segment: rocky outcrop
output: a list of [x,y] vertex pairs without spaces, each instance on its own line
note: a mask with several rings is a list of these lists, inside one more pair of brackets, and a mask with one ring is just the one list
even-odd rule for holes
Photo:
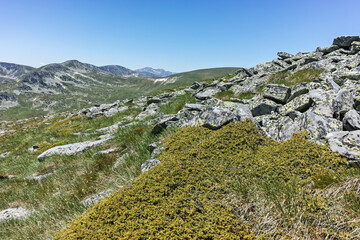
[[58,146],[51,148],[40,154],[37,158],[40,162],[44,161],[46,158],[52,155],[73,155],[84,151],[87,149],[98,146],[104,143],[112,138],[112,135],[102,135],[99,140],[81,142],[77,143],[69,144]]

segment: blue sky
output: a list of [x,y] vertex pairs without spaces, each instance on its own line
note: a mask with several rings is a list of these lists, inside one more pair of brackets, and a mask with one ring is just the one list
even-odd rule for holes
[[315,50],[317,46],[330,46],[334,37],[342,35],[360,35],[360,0],[304,0],[300,1],[284,0],[246,0],[134,0],[97,0],[0,0],[0,61],[17,63],[38,67],[45,64],[75,59],[100,66],[111,64],[121,65],[133,69],[148,66],[165,69],[176,72],[204,68],[230,66],[243,67],[251,67],[261,62],[272,60],[278,51],[286,51],[292,53]]

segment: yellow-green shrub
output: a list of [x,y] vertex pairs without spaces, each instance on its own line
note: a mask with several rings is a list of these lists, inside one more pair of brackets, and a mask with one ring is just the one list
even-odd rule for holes
[[[256,237],[250,229],[253,224],[245,221],[237,214],[237,209],[242,208],[234,200],[236,191],[233,187],[235,182],[253,182],[280,183],[285,187],[295,179],[295,190],[301,185],[309,183],[318,171],[336,172],[340,173],[346,171],[345,160],[338,154],[334,153],[324,146],[320,146],[307,141],[301,134],[297,135],[291,140],[279,143],[267,138],[260,134],[252,122],[248,121],[239,123],[231,123],[216,131],[209,130],[201,127],[186,127],[181,129],[167,139],[163,153],[160,158],[161,164],[143,174],[128,187],[122,189],[96,205],[75,220],[66,228],[57,234],[56,239],[105,239],[109,238],[118,239],[252,239]],[[309,205],[304,211],[308,211],[310,217],[318,216],[326,205],[321,197],[300,199]],[[284,237],[287,233],[280,228],[278,235]]]

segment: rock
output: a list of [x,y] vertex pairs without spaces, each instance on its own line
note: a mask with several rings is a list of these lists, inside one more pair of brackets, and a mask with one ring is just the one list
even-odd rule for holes
[[146,161],[141,165],[141,169],[142,173],[143,173],[147,171],[157,165],[161,163],[159,160],[155,159],[150,159]]
[[352,42],[357,41],[359,41],[360,40],[359,36],[340,36],[342,37],[338,37],[333,40],[333,45],[336,45],[342,48],[348,48],[350,47]]
[[205,109],[206,107],[205,105],[201,104],[190,104],[186,103],[184,107],[190,110],[201,111]]
[[238,121],[243,121],[247,119],[247,118],[252,119],[253,117],[251,110],[250,110],[249,106],[250,105],[244,104],[238,103],[233,111],[233,112],[237,118]]
[[333,102],[333,111],[339,115],[344,115],[346,112],[351,110],[352,108],[353,110],[354,100],[352,95],[349,91],[342,89],[337,94]]
[[332,46],[325,47],[319,50],[322,52],[325,54],[326,54],[330,53],[339,49],[339,46],[337,45],[330,45]]
[[233,112],[232,113],[229,109],[216,107],[209,107],[204,110],[204,111],[200,113],[199,118],[199,124],[210,129],[216,130],[230,122],[235,121],[238,119]]
[[179,120],[178,116],[176,114],[173,114],[169,115],[165,115],[155,120],[157,123],[153,126],[152,130],[152,134],[158,134],[162,132],[164,130],[170,125]]
[[281,59],[285,59],[292,58],[294,55],[284,52],[280,52],[282,51],[278,52],[277,54]]
[[190,89],[196,90],[199,89],[200,85],[201,86],[198,82],[194,82],[190,87]]
[[354,54],[360,51],[360,41],[355,41],[353,42],[352,43],[350,49],[351,53]]
[[56,172],[50,172],[50,173],[39,175],[36,173],[32,174],[27,177],[24,178],[24,180],[35,180],[39,182],[44,179],[54,174]]
[[0,153],[0,158],[4,158],[8,156],[10,153],[11,152],[6,152],[1,154]]
[[28,149],[28,153],[31,153],[36,151],[40,148],[39,147],[38,145],[34,145],[32,146]]
[[156,97],[152,97],[147,100],[147,105],[149,105],[153,103],[160,103],[161,101],[161,99]]
[[86,206],[90,206],[97,202],[98,202],[103,199],[110,195],[114,190],[115,189],[110,189],[103,191],[99,193],[95,194],[92,196],[86,199],[81,201],[80,203]]
[[107,111],[104,112],[104,116],[109,117],[110,117],[120,112],[126,111],[129,108],[126,106],[122,106],[124,107],[116,108],[112,108]]
[[327,91],[325,91],[321,89],[315,89],[317,90],[312,90],[309,92],[309,96],[312,101],[313,101],[313,106],[308,110],[316,114],[331,118],[332,118],[334,114],[333,107],[333,102],[336,95],[335,92]]
[[261,126],[264,131],[270,136],[274,139],[278,141],[282,141],[290,139],[293,135],[295,133],[300,131],[300,127],[298,123],[287,116],[282,116],[274,118],[268,117],[269,115],[265,116],[262,117],[266,117],[261,120]]
[[220,92],[220,90],[216,88],[206,88],[205,91],[202,91],[196,94],[195,96],[197,99],[204,100],[208,99],[215,95],[216,93]]
[[301,95],[305,94],[309,92],[309,89],[306,83],[300,83],[302,84],[298,84],[291,87],[291,94],[288,100],[289,101],[290,101],[295,98]]
[[155,116],[158,115],[158,110],[159,106],[157,104],[153,103],[151,103],[148,107],[135,118],[137,120],[143,120],[147,117],[151,116]]
[[307,131],[309,135],[309,139],[314,141],[317,142],[322,142],[328,133],[342,130],[342,122],[332,118],[328,118],[314,113],[309,111],[303,113],[301,117],[299,119],[299,123],[301,130],[305,130]]
[[249,106],[253,116],[257,116],[271,114],[272,112],[276,112],[277,110],[281,105],[278,104],[268,99],[259,98],[252,102],[251,102],[250,106]]
[[295,98],[283,106],[279,108],[279,110],[280,114],[284,115],[288,115],[290,113],[294,111],[304,112],[308,110],[311,107],[312,103],[312,99],[308,96],[310,95],[306,94]]
[[161,142],[155,142],[147,146],[147,150],[150,152],[151,156],[151,158],[156,158],[160,156],[163,150],[163,146]]
[[268,84],[264,90],[264,97],[274,101],[278,103],[285,104],[290,96],[291,91],[290,88],[282,85],[274,84]]
[[68,144],[54,147],[47,150],[38,156],[37,159],[41,162],[45,160],[48,156],[55,155],[73,155],[84,151],[90,148],[103,144],[107,141],[114,137],[110,135],[102,135],[104,136],[100,136],[100,140],[91,141],[79,142],[81,143]]
[[19,207],[15,208],[9,208],[2,211],[0,211],[0,222],[3,221],[14,219],[18,219],[25,218],[31,215],[31,214],[35,212],[33,210],[29,210],[22,207]]
[[359,161],[360,159],[360,130],[356,130],[358,131],[342,131],[332,132],[326,135],[326,138],[328,142],[329,146],[329,148],[333,151],[337,152],[350,159]]
[[360,130],[360,114],[355,110],[351,110],[347,112],[344,117],[343,120],[344,129],[349,131]]

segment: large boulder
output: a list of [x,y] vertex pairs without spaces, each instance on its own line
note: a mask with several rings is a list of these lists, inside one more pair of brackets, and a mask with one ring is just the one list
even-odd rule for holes
[[15,208],[10,208],[0,211],[0,222],[3,221],[14,219],[18,219],[25,218],[31,215],[31,214],[35,212],[33,210],[29,210],[22,207],[19,207]]
[[248,104],[244,104],[238,103],[240,104],[237,104],[233,111],[233,112],[236,116],[238,121],[243,121],[247,119],[247,118],[252,119],[253,116]]
[[351,46],[352,42],[357,41],[359,41],[360,40],[359,36],[342,36],[335,38],[333,41],[333,45],[336,45],[342,48],[349,48]]
[[360,130],[360,114],[355,110],[349,110],[345,115],[343,119],[344,129],[349,131]]
[[342,122],[332,118],[328,118],[324,116],[319,115],[309,111],[303,113],[301,117],[299,118],[299,122],[301,130],[305,130],[308,132],[308,136],[310,140],[312,140],[316,142],[323,142],[324,139],[328,133],[342,130]]
[[327,117],[332,118],[334,114],[333,108],[333,104],[335,96],[336,96],[335,92],[331,91],[326,91],[322,89],[314,89],[316,90],[312,90],[309,92],[309,96],[313,103],[312,107],[308,110],[319,115],[321,115]]
[[216,88],[206,88],[205,90],[200,92],[195,95],[196,98],[201,100],[205,100],[210,98],[216,94],[216,93],[220,92],[220,90]]
[[141,165],[141,169],[142,173],[143,173],[147,171],[157,165],[161,163],[159,160],[155,159],[150,159],[146,161]]
[[261,119],[260,124],[263,130],[270,136],[274,139],[280,141],[282,141],[290,139],[293,135],[295,133],[300,131],[300,127],[296,120],[295,121],[290,118],[291,117],[285,116],[275,116],[265,115],[267,116],[262,116],[258,117],[258,121],[260,117]]
[[304,112],[310,108],[312,104],[312,100],[307,93],[306,95],[302,95],[291,100],[291,101],[279,108],[279,112],[283,115],[287,115],[292,112],[295,111]]
[[352,160],[360,161],[360,130],[356,130],[358,131],[342,131],[332,132],[326,135],[326,138],[328,142],[329,146],[330,149],[336,152],[338,152],[344,156]]
[[138,115],[135,119],[138,120],[142,120],[146,118],[147,117],[151,116],[155,116],[159,114],[158,111],[159,106],[157,104],[153,103],[149,104],[147,108]]
[[271,114],[272,112],[276,112],[281,105],[274,102],[274,101],[267,99],[263,98],[259,98],[249,104],[251,105],[249,106],[253,116],[258,116]]
[[309,87],[308,89],[307,83],[300,83],[302,84],[298,84],[291,87],[291,94],[288,100],[289,101],[290,101],[295,98],[301,95],[305,94],[309,92]]
[[103,144],[109,140],[114,137],[111,135],[104,135],[100,137],[101,139],[93,141],[88,141],[76,143],[57,146],[49,149],[40,154],[37,158],[40,162],[45,160],[48,156],[55,155],[74,155],[78,153],[82,152],[90,148]]
[[264,90],[264,97],[274,101],[278,103],[285,104],[290,96],[291,91],[290,88],[283,85],[274,84],[270,84],[266,86]]
[[171,115],[165,115],[160,117],[155,120],[156,124],[153,126],[152,131],[153,134],[158,134],[160,133],[168,127],[168,126],[173,124],[179,120],[178,115],[174,114],[169,114]]
[[200,113],[198,121],[200,125],[201,125],[210,129],[218,129],[224,125],[228,123],[233,121],[237,121],[238,119],[234,113],[228,109],[224,108],[214,107],[209,107],[204,110],[204,111]]
[[353,95],[348,90],[342,89],[337,93],[337,94],[333,102],[333,108],[334,112],[341,116],[352,109],[353,109],[354,102]]
[[276,54],[280,57],[278,58],[285,59],[291,58],[295,55],[284,52],[281,51]]

